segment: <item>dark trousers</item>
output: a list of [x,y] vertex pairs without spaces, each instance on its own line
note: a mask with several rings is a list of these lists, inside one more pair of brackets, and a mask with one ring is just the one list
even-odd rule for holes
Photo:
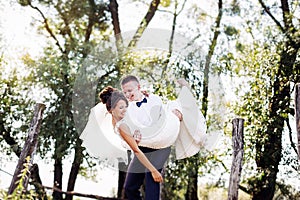
[[[127,174],[124,186],[125,190],[128,200],[140,200],[142,199],[140,191],[140,188],[145,179],[145,200],[160,200],[160,183],[155,182],[151,174],[138,159],[135,155],[129,165]],[[149,160],[156,168],[160,173],[163,168],[165,163],[169,156],[171,151],[171,147],[160,149],[153,149],[145,147],[140,147],[141,150],[146,156]]]

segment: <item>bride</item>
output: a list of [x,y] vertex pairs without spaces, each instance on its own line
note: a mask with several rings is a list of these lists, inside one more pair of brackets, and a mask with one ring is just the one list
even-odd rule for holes
[[[164,147],[175,146],[176,159],[182,159],[194,155],[199,151],[201,147],[205,147],[206,135],[206,123],[204,118],[198,107],[196,100],[187,85],[181,83],[182,88],[176,101],[170,101],[164,105],[160,113],[160,118],[152,127],[142,127],[132,121],[128,115],[124,112],[122,116],[122,121],[125,122],[131,131],[129,134],[138,138],[139,145],[154,148],[157,146]],[[89,154],[100,159],[104,159],[114,163],[115,159],[127,163],[127,151],[129,148],[127,143],[116,134],[114,134],[114,129],[112,122],[112,116],[107,109],[106,104],[102,101],[92,108],[90,114],[88,122],[80,137]],[[174,107],[181,111],[183,115],[182,121],[179,121],[178,117],[171,111],[175,108]],[[139,133],[141,134],[141,138],[139,138]]]

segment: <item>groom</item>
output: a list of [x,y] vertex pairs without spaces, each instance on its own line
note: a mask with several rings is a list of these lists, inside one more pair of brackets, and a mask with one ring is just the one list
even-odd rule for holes
[[[137,126],[146,127],[150,127],[155,124],[159,120],[160,112],[162,105],[162,101],[160,97],[156,95],[152,94],[146,95],[141,91],[141,87],[139,81],[137,77],[132,75],[128,75],[121,80],[121,87],[124,94],[129,101],[129,105],[127,111],[129,117]],[[149,170],[148,172],[135,156],[129,166],[124,186],[126,195],[129,200],[137,200],[141,199],[141,194],[139,190],[145,179],[145,200],[160,200],[160,183],[154,181]],[[153,165],[161,172],[165,163],[169,156],[171,151],[171,147],[163,148],[157,147],[153,148],[139,145],[139,148],[143,151]],[[176,110],[174,112],[181,121],[182,115],[180,111]]]

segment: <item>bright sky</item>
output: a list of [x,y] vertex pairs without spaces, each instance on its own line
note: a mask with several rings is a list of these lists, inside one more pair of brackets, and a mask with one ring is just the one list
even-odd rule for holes
[[42,42],[42,37],[38,37],[35,30],[30,26],[31,20],[31,16],[36,15],[36,12],[33,12],[32,9],[25,8],[20,6],[15,3],[11,6],[5,0],[5,7],[3,8],[3,12],[0,13],[1,17],[1,23],[0,25],[6,41],[7,48],[6,54],[14,57],[19,55],[24,54],[24,50],[30,53],[30,55],[35,56],[41,48],[39,47]]

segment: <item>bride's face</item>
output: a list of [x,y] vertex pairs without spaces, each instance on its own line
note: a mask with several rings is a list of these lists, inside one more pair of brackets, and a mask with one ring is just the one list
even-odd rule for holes
[[125,101],[123,100],[119,100],[115,107],[112,111],[112,113],[113,117],[114,117],[119,120],[123,119],[127,110],[127,106],[128,107]]

